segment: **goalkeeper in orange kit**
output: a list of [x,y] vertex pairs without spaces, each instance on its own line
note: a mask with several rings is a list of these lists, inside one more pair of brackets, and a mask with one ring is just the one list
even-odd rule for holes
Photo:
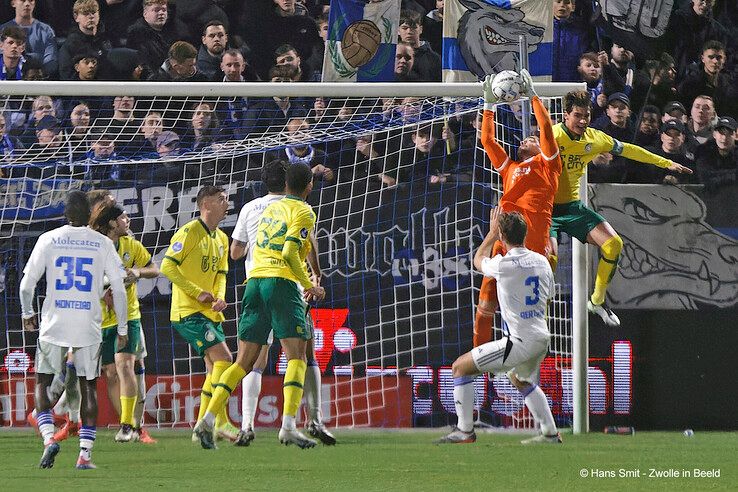
[[[494,115],[494,105],[497,101],[492,92],[492,76],[488,75],[483,83],[484,107],[481,135],[482,144],[495,170],[501,175],[503,183],[503,193],[498,205],[505,212],[520,212],[529,226],[525,242],[527,248],[550,258],[548,247],[554,196],[557,189],[562,167],[558,146],[554,137],[549,113],[535,93],[530,75],[526,70],[522,70],[523,92],[530,97],[541,137],[529,136],[521,141],[517,154],[518,160],[512,160],[495,138]],[[482,283],[475,317],[473,343],[475,347],[490,341],[495,311],[498,305],[496,283],[492,277],[485,277]],[[499,240],[494,247],[492,256],[505,252]]]

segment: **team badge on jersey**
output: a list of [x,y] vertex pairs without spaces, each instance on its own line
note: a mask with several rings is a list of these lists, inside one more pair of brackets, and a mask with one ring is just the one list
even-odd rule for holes
[[172,245],[172,250],[175,252],[180,252],[183,248],[183,243],[182,243],[178,241]]
[[128,262],[130,259],[130,254],[129,252],[125,252],[122,258],[124,262]]
[[207,342],[211,342],[215,340],[215,334],[211,331],[213,330],[208,329],[205,334],[205,339]]
[[587,153],[591,152],[592,146],[590,143],[587,143],[584,148]]
[[224,248],[221,244],[221,246],[219,246],[219,256],[223,256],[224,252]]
[[300,231],[300,235],[303,240],[306,239],[307,239],[309,232],[306,228],[302,228]]

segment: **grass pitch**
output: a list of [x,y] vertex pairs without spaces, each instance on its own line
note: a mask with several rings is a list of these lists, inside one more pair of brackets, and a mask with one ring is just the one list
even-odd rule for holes
[[[279,445],[275,430],[258,430],[256,440],[247,448],[238,448],[222,442],[218,451],[206,451],[190,441],[190,432],[151,430],[159,444],[147,446],[138,443],[118,444],[113,442],[113,431],[99,431],[93,455],[98,470],[80,471],[73,468],[78,452],[78,440],[74,438],[63,442],[53,470],[37,469],[42,450],[40,438],[31,431],[0,431],[0,490],[83,491],[211,490],[326,491],[505,490],[698,490],[711,489],[734,490],[738,489],[738,433],[699,432],[692,437],[685,437],[681,433],[645,432],[630,436],[591,434],[580,436],[564,434],[564,444],[524,447],[518,443],[524,436],[514,434],[479,433],[476,444],[437,446],[431,442],[449,430],[445,428],[432,431],[336,431],[339,445],[306,450]],[[695,477],[695,468],[707,476]]]

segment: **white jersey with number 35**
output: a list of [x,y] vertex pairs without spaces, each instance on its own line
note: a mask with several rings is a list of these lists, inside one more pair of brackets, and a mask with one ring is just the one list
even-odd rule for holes
[[513,248],[504,255],[497,255],[492,258],[484,258],[481,265],[482,273],[497,280],[497,291],[505,334],[525,341],[550,337],[546,312],[548,302],[554,291],[554,279],[552,270],[548,261],[544,256],[523,247]]
[[245,270],[247,277],[251,268],[253,253],[256,247],[256,239],[258,226],[263,212],[271,203],[283,199],[284,195],[269,194],[254,199],[245,204],[240,211],[236,225],[232,234],[232,238],[248,245],[245,258]]
[[45,274],[46,278],[46,295],[42,306],[39,340],[64,347],[85,347],[102,341],[101,328],[102,314],[100,300],[103,295],[104,279],[117,280],[123,277],[126,272],[111,240],[90,228],[66,225],[40,235],[38,240],[24,269],[24,274],[33,285]]

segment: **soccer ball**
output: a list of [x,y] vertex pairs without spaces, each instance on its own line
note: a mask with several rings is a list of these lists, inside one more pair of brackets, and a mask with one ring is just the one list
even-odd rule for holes
[[492,82],[492,92],[499,101],[508,103],[514,101],[519,98],[523,87],[523,81],[521,77],[517,72],[510,70],[505,70],[497,73]]

